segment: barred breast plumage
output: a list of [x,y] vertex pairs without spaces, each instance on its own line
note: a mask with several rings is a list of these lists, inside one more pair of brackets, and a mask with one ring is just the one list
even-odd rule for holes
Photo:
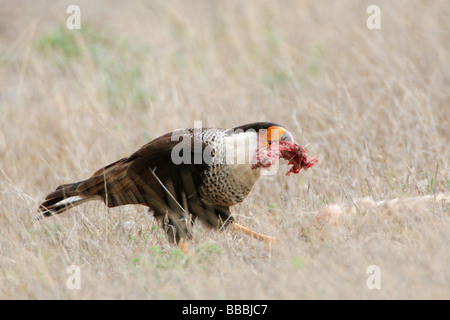
[[[203,130],[199,130],[192,132],[193,136],[212,146],[215,152],[211,165],[206,168],[202,173],[203,184],[202,189],[215,205],[232,206],[242,202],[249,194],[254,184],[260,176],[260,169],[253,170],[249,166],[251,155],[256,148],[257,132],[238,132],[215,128],[208,128]],[[250,142],[251,138],[255,141]]]

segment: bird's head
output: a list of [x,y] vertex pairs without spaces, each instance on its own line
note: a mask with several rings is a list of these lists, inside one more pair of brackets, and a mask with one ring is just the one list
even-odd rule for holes
[[285,128],[278,125],[273,125],[264,130],[260,130],[259,135],[259,143],[261,147],[264,146],[268,146],[272,144],[273,142],[284,141],[294,143],[294,139],[291,133],[285,129]]
[[294,173],[298,173],[302,168],[306,170],[318,162],[317,157],[313,158],[308,158],[303,147],[295,143],[292,134],[282,126],[274,123],[262,122],[242,126],[237,128],[244,130],[255,130],[258,134],[258,146],[252,159],[253,163],[252,168],[271,168],[280,159],[284,159],[288,161],[288,164],[292,166],[286,174]]
[[234,128],[234,130],[238,130],[249,131],[247,130],[255,131],[258,135],[258,148],[262,148],[270,146],[274,142],[284,141],[294,143],[294,139],[292,134],[288,130],[282,126],[278,124],[270,122],[258,122],[249,124]]

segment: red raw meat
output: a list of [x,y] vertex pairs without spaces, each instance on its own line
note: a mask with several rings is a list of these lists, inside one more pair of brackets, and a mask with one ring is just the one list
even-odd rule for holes
[[288,165],[292,165],[289,171],[285,172],[288,177],[291,173],[298,174],[302,168],[306,170],[318,162],[317,157],[308,159],[306,152],[303,147],[295,143],[284,141],[280,141],[276,142],[272,142],[270,146],[266,148],[257,150],[253,160],[252,170],[260,167],[267,168],[273,165],[277,161],[282,158],[283,159],[288,160]]

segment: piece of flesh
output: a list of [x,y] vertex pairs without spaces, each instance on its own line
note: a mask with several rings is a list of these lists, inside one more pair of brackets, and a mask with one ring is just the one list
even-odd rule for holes
[[284,159],[288,161],[288,165],[292,165],[286,173],[289,177],[290,173],[298,174],[302,168],[306,170],[318,162],[317,157],[312,158],[308,158],[305,149],[301,146],[295,143],[284,141],[272,142],[267,148],[258,149],[253,160],[252,170],[260,167],[265,168],[269,168],[280,159]]

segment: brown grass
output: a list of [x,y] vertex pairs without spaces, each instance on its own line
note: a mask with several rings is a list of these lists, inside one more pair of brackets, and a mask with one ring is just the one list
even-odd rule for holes
[[[82,31],[65,30],[66,8],[71,2],[0,1],[0,299],[136,298],[141,299],[258,299],[399,298],[450,299],[450,222],[448,198],[449,190],[450,42],[449,1],[260,1],[137,1],[130,4],[118,1],[77,1],[82,10]],[[284,124],[312,156],[319,155],[319,164],[302,174],[285,178],[282,171],[273,178],[261,180],[247,201],[233,209],[240,224],[279,238],[279,244],[269,249],[255,240],[230,231],[219,233],[196,224],[188,255],[168,244],[163,231],[144,207],[105,208],[101,203],[90,203],[39,223],[32,214],[40,200],[59,184],[83,179],[100,167],[129,154],[149,140],[173,129],[192,126],[197,119],[207,126],[230,127],[263,119]],[[380,4],[382,15],[381,31],[366,29],[366,7],[371,4]],[[81,266],[81,290],[69,290],[66,285],[68,265]],[[369,290],[366,285],[368,265],[381,267],[381,289]]]

